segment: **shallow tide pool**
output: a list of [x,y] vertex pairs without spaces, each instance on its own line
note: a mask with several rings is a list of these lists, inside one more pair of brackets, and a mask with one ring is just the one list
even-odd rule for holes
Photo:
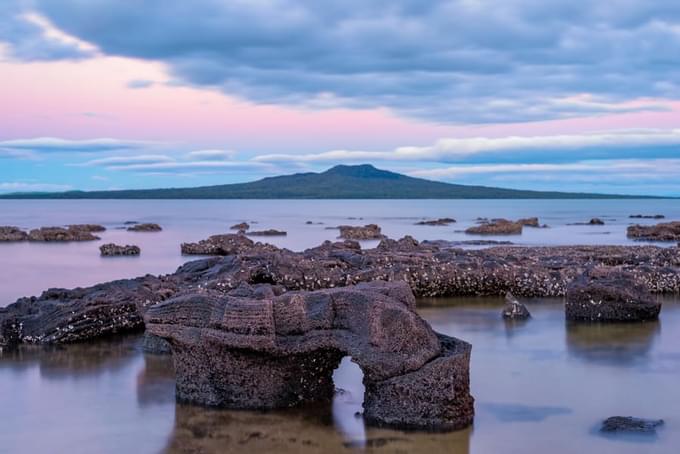
[[[680,300],[666,298],[659,322],[617,325],[573,325],[565,323],[561,300],[526,300],[534,318],[525,323],[507,323],[500,318],[501,298],[453,298],[420,301],[419,311],[438,331],[464,339],[473,345],[471,372],[472,392],[476,399],[476,420],[472,429],[445,434],[411,433],[365,427],[360,414],[363,392],[360,369],[346,358],[334,375],[337,392],[332,403],[291,410],[265,413],[206,409],[175,403],[173,370],[170,356],[144,355],[139,349],[139,335],[87,344],[46,348],[27,348],[0,356],[0,452],[144,453],[165,452],[348,452],[366,450],[374,452],[478,453],[585,452],[610,453],[676,453],[680,442],[680,417],[676,406],[680,400]],[[595,431],[599,421],[614,414],[664,419],[666,424],[655,438],[604,438]]]

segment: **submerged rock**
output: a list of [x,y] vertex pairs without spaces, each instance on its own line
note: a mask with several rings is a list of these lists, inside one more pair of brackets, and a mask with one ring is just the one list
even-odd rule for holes
[[523,223],[510,221],[506,219],[496,219],[489,222],[486,222],[476,226],[470,227],[464,231],[468,234],[487,235],[518,235],[522,233],[523,227]]
[[680,221],[672,221],[674,222],[660,223],[652,226],[632,225],[627,228],[627,236],[637,240],[660,241],[680,241]]
[[456,220],[452,218],[438,218],[440,219],[429,220],[425,220],[417,222],[416,221],[416,225],[439,226],[447,226],[451,224],[452,223],[456,223]]
[[339,238],[351,240],[373,240],[386,238],[386,236],[381,233],[381,228],[375,224],[369,224],[364,226],[351,226],[343,225],[338,227],[340,231]]
[[11,226],[0,226],[0,242],[13,242],[24,241],[28,239],[28,233],[22,230],[17,227]]
[[106,231],[106,227],[98,224],[75,224],[66,226],[70,229],[94,233],[98,232],[102,232]]
[[566,315],[567,320],[598,321],[638,321],[657,319],[661,308],[661,303],[651,294],[645,286],[637,283],[633,275],[616,269],[608,268],[600,268],[591,270],[570,284],[567,290]]
[[660,214],[654,215],[647,215],[638,214],[634,215],[629,215],[629,218],[634,219],[663,219],[666,217],[665,216]]
[[127,228],[128,231],[135,232],[158,232],[162,231],[162,227],[160,225],[153,223],[145,223],[141,224],[134,224]]
[[141,254],[141,250],[138,246],[134,245],[127,245],[123,246],[111,243],[100,246],[100,252],[101,256],[137,256]]
[[619,416],[614,416],[603,421],[600,431],[604,433],[627,433],[650,434],[655,434],[657,429],[665,424],[663,419],[654,420],[652,419],[645,419],[628,416],[627,417]]
[[518,302],[512,294],[513,293],[508,292],[505,297],[505,305],[502,311],[502,316],[504,319],[517,320],[525,320],[531,318],[531,314],[525,305]]
[[268,230],[256,231],[251,231],[246,233],[247,235],[254,236],[286,236],[288,232],[275,229],[266,229]]
[[98,240],[101,238],[92,234],[90,230],[81,228],[81,226],[70,226],[66,228],[60,227],[44,227],[37,229],[31,230],[28,235],[28,240],[36,242],[60,242],[83,241],[93,241]]
[[364,416],[367,423],[408,429],[453,430],[470,426],[473,418],[473,399],[469,393],[469,371],[470,345],[460,340],[437,334],[415,311],[415,298],[405,283],[376,282],[342,288],[308,292],[286,292],[279,296],[273,291],[254,291],[248,296],[223,295],[206,292],[183,295],[150,308],[145,316],[148,332],[170,341],[176,366],[178,400],[209,406],[256,409],[285,408],[312,401],[327,401],[333,398],[335,389],[332,376],[342,357],[349,355],[363,370],[365,387]]

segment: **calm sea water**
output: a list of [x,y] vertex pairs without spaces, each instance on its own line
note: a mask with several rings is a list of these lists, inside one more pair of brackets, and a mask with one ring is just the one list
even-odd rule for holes
[[[474,428],[447,434],[408,433],[366,427],[357,415],[363,399],[362,374],[347,358],[335,373],[335,385],[341,389],[331,405],[280,412],[259,413],[209,410],[175,403],[173,370],[170,358],[141,354],[137,337],[46,349],[28,348],[0,357],[0,453],[67,452],[77,453],[230,452],[348,452],[369,449],[376,452],[523,453],[531,452],[676,453],[680,442],[680,420],[676,406],[680,399],[680,300],[666,298],[659,322],[636,325],[569,325],[564,322],[563,306],[560,300],[538,299],[527,301],[534,318],[525,324],[506,324],[500,317],[501,299],[422,299],[418,310],[437,330],[473,343],[471,378],[477,413]],[[179,243],[227,232],[230,225],[242,221],[256,222],[253,229],[278,228],[290,232],[286,238],[271,238],[271,242],[297,251],[338,235],[325,227],[341,224],[379,223],[391,238],[410,234],[419,239],[471,240],[461,232],[478,217],[539,217],[550,229],[525,229],[523,236],[506,238],[523,245],[578,244],[628,244],[624,231],[629,222],[652,223],[657,221],[627,219],[630,214],[664,214],[669,219],[680,219],[680,203],[671,200],[595,201],[493,201],[0,201],[0,225],[15,225],[27,228],[75,223],[101,223],[108,227],[100,242],[61,244],[0,244],[0,305],[9,304],[19,296],[36,294],[48,287],[88,285],[117,278],[171,272],[188,258],[179,254]],[[599,421],[614,414],[666,419],[666,426],[656,439],[607,439],[594,432]],[[143,252],[139,258],[100,259],[97,246],[109,241],[141,245]],[[161,223],[162,233],[134,233],[118,229],[128,220]],[[416,220],[448,216],[459,220],[450,227],[414,226]],[[567,224],[587,221],[594,216],[604,219],[606,226],[572,226]]]

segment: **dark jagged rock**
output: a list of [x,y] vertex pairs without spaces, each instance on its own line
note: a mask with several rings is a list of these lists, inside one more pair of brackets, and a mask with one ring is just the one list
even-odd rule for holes
[[275,229],[266,229],[268,230],[256,231],[251,231],[246,233],[247,235],[254,236],[286,236],[287,232],[286,231],[282,231]]
[[100,238],[92,234],[90,230],[78,228],[80,226],[70,226],[66,228],[60,227],[44,227],[37,229],[31,230],[28,235],[28,240],[36,242],[60,242],[83,241],[90,241],[99,240]]
[[177,378],[177,400],[218,407],[261,409],[291,407],[310,401],[331,400],[335,391],[332,376],[342,357],[349,355],[363,369],[365,386],[364,417],[369,424],[412,429],[453,430],[470,426],[473,418],[473,399],[469,393],[469,371],[470,345],[460,340],[437,334],[415,313],[415,300],[406,283],[375,283],[311,292],[287,292],[277,296],[274,290],[244,296],[224,295],[202,292],[180,296],[150,308],[145,315],[148,332],[168,340],[172,348]]
[[128,231],[135,232],[158,232],[162,231],[162,227],[160,225],[153,223],[144,223],[140,224],[134,224],[127,228]]
[[22,298],[10,306],[0,310],[0,345],[11,346],[18,343],[57,344],[83,341],[108,335],[144,329],[142,314],[148,307],[175,293],[175,284],[164,279],[147,276],[131,280],[120,280],[87,288],[65,289],[52,289],[45,291],[40,297]]
[[632,225],[627,228],[627,236],[636,240],[659,241],[680,241],[680,221],[672,221],[674,222],[660,223],[652,226]]
[[468,234],[487,235],[517,235],[521,234],[523,225],[519,222],[515,222],[504,219],[495,219],[490,222],[486,222],[479,225],[470,227],[464,231]]
[[451,224],[456,222],[456,220],[452,218],[438,218],[440,219],[429,220],[425,220],[417,222],[416,221],[416,225],[437,226],[447,226]]
[[605,222],[598,218],[592,218],[588,223],[588,225],[605,225]]
[[598,321],[640,321],[657,319],[661,308],[661,303],[650,293],[646,287],[636,282],[633,275],[613,268],[594,268],[570,284],[567,290],[566,315],[567,320]]
[[244,232],[250,229],[250,225],[246,222],[242,222],[231,226],[230,229],[232,230],[236,230],[240,232]]
[[141,254],[141,250],[138,246],[134,245],[126,245],[124,246],[111,243],[100,246],[100,254],[107,257],[114,256],[137,256]]
[[22,230],[17,227],[11,226],[0,226],[0,242],[15,242],[24,241],[28,239],[28,234]]
[[338,227],[340,231],[339,238],[350,240],[373,240],[387,238],[381,232],[381,228],[375,224],[370,224],[363,226],[351,226],[343,225]]
[[657,428],[658,428],[664,425],[664,420],[660,419],[656,420],[650,419],[645,419],[628,416],[627,417],[619,416],[614,416],[603,421],[600,431],[604,433],[626,433],[649,434],[656,434]]
[[505,297],[505,305],[502,311],[502,316],[504,319],[517,320],[525,320],[531,318],[531,314],[525,305],[518,302],[512,294],[508,292]]
[[665,216],[660,214],[654,215],[647,215],[638,214],[634,215],[630,215],[629,218],[634,219],[663,219],[666,217]]

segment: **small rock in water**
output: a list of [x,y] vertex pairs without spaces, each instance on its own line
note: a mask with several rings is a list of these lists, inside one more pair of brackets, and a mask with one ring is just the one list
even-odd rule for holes
[[28,233],[22,230],[17,227],[11,226],[0,226],[0,242],[7,242],[24,241],[28,239]]
[[127,228],[128,231],[135,232],[157,232],[162,231],[162,227],[160,225],[153,223],[145,223],[143,224],[136,224],[131,226]]
[[650,434],[655,434],[658,427],[664,426],[664,420],[660,419],[659,420],[645,419],[628,416],[627,417],[619,416],[614,416],[603,421],[600,431],[604,433],[627,433]]
[[338,227],[340,231],[339,238],[353,240],[366,240],[383,239],[387,237],[381,233],[381,228],[375,224],[369,224],[364,226],[351,226],[343,225]]
[[438,218],[440,219],[426,220],[420,221],[415,224],[416,225],[439,226],[447,226],[452,223],[456,223],[456,220],[452,218]]
[[518,302],[512,294],[508,292],[505,297],[506,303],[503,309],[502,314],[503,318],[513,320],[524,320],[528,319],[532,316],[526,306]]
[[605,225],[605,222],[598,218],[592,218],[588,223],[588,225]]
[[128,245],[122,246],[111,243],[100,246],[100,250],[101,256],[135,256],[140,255],[141,251],[139,247],[135,245]]
[[236,230],[245,232],[245,231],[249,230],[250,226],[247,222],[242,222],[231,226],[230,229],[232,230]]

